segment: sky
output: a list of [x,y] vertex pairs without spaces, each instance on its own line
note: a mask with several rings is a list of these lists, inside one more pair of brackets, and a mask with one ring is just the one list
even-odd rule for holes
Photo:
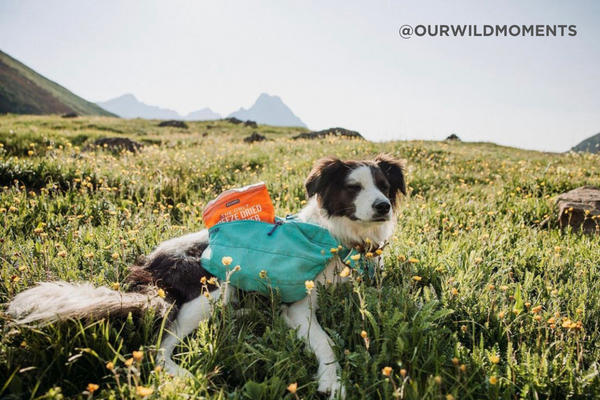
[[[0,49],[88,101],[105,101],[129,92],[145,103],[175,110],[182,114],[208,107],[224,116],[242,107],[249,108],[262,92],[279,96],[310,128],[315,130],[338,126],[358,131],[370,140],[441,140],[455,132],[463,141],[489,141],[504,145],[547,151],[564,151],[600,131],[600,0],[510,0],[468,1],[456,0],[359,0],[230,0],[226,1],[178,0],[63,0],[0,0]],[[576,25],[577,36],[553,37],[413,37],[404,40],[399,34],[400,26],[435,25],[504,25]]]

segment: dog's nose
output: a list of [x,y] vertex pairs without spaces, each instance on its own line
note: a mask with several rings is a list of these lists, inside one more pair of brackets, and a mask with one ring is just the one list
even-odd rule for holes
[[384,215],[388,213],[391,207],[391,204],[386,200],[378,200],[373,203],[373,209],[380,215]]

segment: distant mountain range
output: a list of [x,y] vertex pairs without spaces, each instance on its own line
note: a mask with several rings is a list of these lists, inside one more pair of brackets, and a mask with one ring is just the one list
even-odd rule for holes
[[[105,102],[98,102],[97,105],[121,117],[126,118],[161,119],[166,120],[171,119],[192,121],[221,119],[222,116],[208,108],[198,110],[183,116],[172,110],[149,105],[139,101],[131,94],[127,94]],[[251,120],[261,124],[265,124],[277,126],[292,126],[307,127],[283,102],[279,96],[272,96],[262,93],[253,105],[247,110],[243,108],[230,114],[229,117],[234,117],[244,121]]]
[[596,153],[600,153],[600,133],[599,133],[587,139],[586,139],[571,149],[573,150],[571,151]]
[[0,114],[12,113],[17,114],[60,114],[75,113],[81,115],[92,115],[115,116],[95,104],[87,101],[69,91],[65,88],[47,79],[0,50]]
[[220,114],[214,112],[207,108],[193,112],[185,116],[182,116],[173,110],[152,106],[139,101],[133,94],[126,94],[117,98],[103,102],[98,102],[97,105],[123,118],[132,118],[153,119],[170,120],[174,119],[179,120],[213,120],[222,118]]
[[272,96],[262,93],[253,105],[247,110],[243,108],[230,114],[229,117],[234,117],[243,120],[252,120],[260,124],[266,124],[276,126],[290,126],[307,127],[283,102],[279,96]]

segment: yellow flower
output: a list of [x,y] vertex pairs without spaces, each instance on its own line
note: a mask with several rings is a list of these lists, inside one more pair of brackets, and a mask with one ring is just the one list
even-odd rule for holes
[[367,338],[368,335],[366,331],[362,330],[364,331],[361,331],[361,336],[363,339]]
[[106,364],[106,368],[109,370],[113,370],[114,368],[114,364],[113,362],[109,362]]
[[417,281],[417,282],[422,280],[423,279],[419,276],[414,276],[411,278],[415,281]]
[[233,261],[232,257],[226,256],[222,258],[222,264],[225,266],[230,266]]
[[364,255],[368,258],[372,258],[373,257],[373,253],[372,252],[368,252]]
[[265,270],[261,270],[259,274],[260,278],[265,279],[267,278],[267,271]]
[[35,228],[34,231],[35,234],[41,234],[43,232],[43,228]]
[[140,386],[137,386],[136,389],[137,394],[143,397],[145,397],[151,395],[154,391],[154,389]]
[[111,285],[113,290],[118,290],[120,286],[121,285],[117,282],[113,282],[115,283],[111,283],[113,284]]
[[351,271],[349,267],[345,267],[340,273],[340,277],[345,277],[349,276]]
[[310,292],[314,287],[315,286],[314,281],[310,280],[306,280],[308,281],[305,281],[305,286],[306,290]]
[[489,380],[490,384],[492,385],[496,385],[497,383],[497,378],[495,376],[491,376]]
[[383,252],[383,250],[379,249],[378,249],[374,252],[378,255],[381,255]]
[[435,378],[434,379],[437,384],[440,385],[442,384],[442,380],[441,376],[435,376]]
[[99,389],[99,385],[97,384],[89,383],[87,386],[87,392],[88,390],[91,394],[92,393]]
[[119,254],[116,252],[114,252],[111,256],[113,260],[115,260],[119,259]]
[[208,279],[204,276],[202,277],[201,277],[200,281],[203,285],[206,284],[207,280]]
[[411,258],[407,261],[409,261],[409,263],[414,263],[412,264],[417,263],[419,262],[419,260],[415,258]]
[[392,367],[387,366],[382,369],[382,374],[385,376],[390,376],[393,370]]
[[455,400],[455,397],[451,394],[447,394],[446,396],[446,400]]
[[159,297],[164,298],[165,298],[166,295],[164,290],[162,289],[158,289],[157,294]]
[[465,364],[461,364],[460,367],[461,372],[465,373],[466,371],[466,366]]
[[126,365],[124,366],[130,367],[133,363],[134,359],[133,361],[133,358],[130,358],[126,360],[124,364]]
[[455,288],[454,287],[451,291],[452,295],[456,295],[455,296],[459,294],[458,290]]
[[403,378],[405,377],[407,373],[406,369],[402,369],[401,368],[400,373]]
[[500,357],[496,355],[493,355],[489,357],[489,360],[494,364],[498,364],[500,361]]
[[350,257],[352,259],[350,260],[357,261],[359,260],[361,256],[360,254],[355,254],[357,255],[354,255]]
[[143,358],[144,354],[143,355],[143,351],[133,351],[132,354],[134,360],[139,363]]
[[334,254],[338,252],[340,250],[337,248],[332,248],[331,247],[330,252]]
[[290,393],[295,394],[297,390],[297,386],[298,386],[296,382],[292,383],[287,386],[287,389]]
[[452,362],[456,367],[459,363],[459,359],[456,357],[455,356],[452,360]]

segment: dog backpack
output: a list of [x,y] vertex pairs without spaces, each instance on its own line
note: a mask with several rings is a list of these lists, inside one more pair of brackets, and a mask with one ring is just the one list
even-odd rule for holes
[[[316,225],[298,221],[293,215],[284,219],[276,218],[275,224],[252,220],[241,220],[217,224],[209,229],[209,247],[202,253],[201,260],[203,268],[224,282],[228,278],[231,285],[242,290],[258,292],[268,296],[275,290],[280,292],[282,301],[288,303],[300,300],[307,295],[305,282],[316,278],[319,273],[323,271],[332,257],[339,256],[351,267],[357,268],[350,256],[357,253],[353,250],[339,249],[339,244],[326,229]],[[233,262],[223,262],[225,257],[230,257]]]

